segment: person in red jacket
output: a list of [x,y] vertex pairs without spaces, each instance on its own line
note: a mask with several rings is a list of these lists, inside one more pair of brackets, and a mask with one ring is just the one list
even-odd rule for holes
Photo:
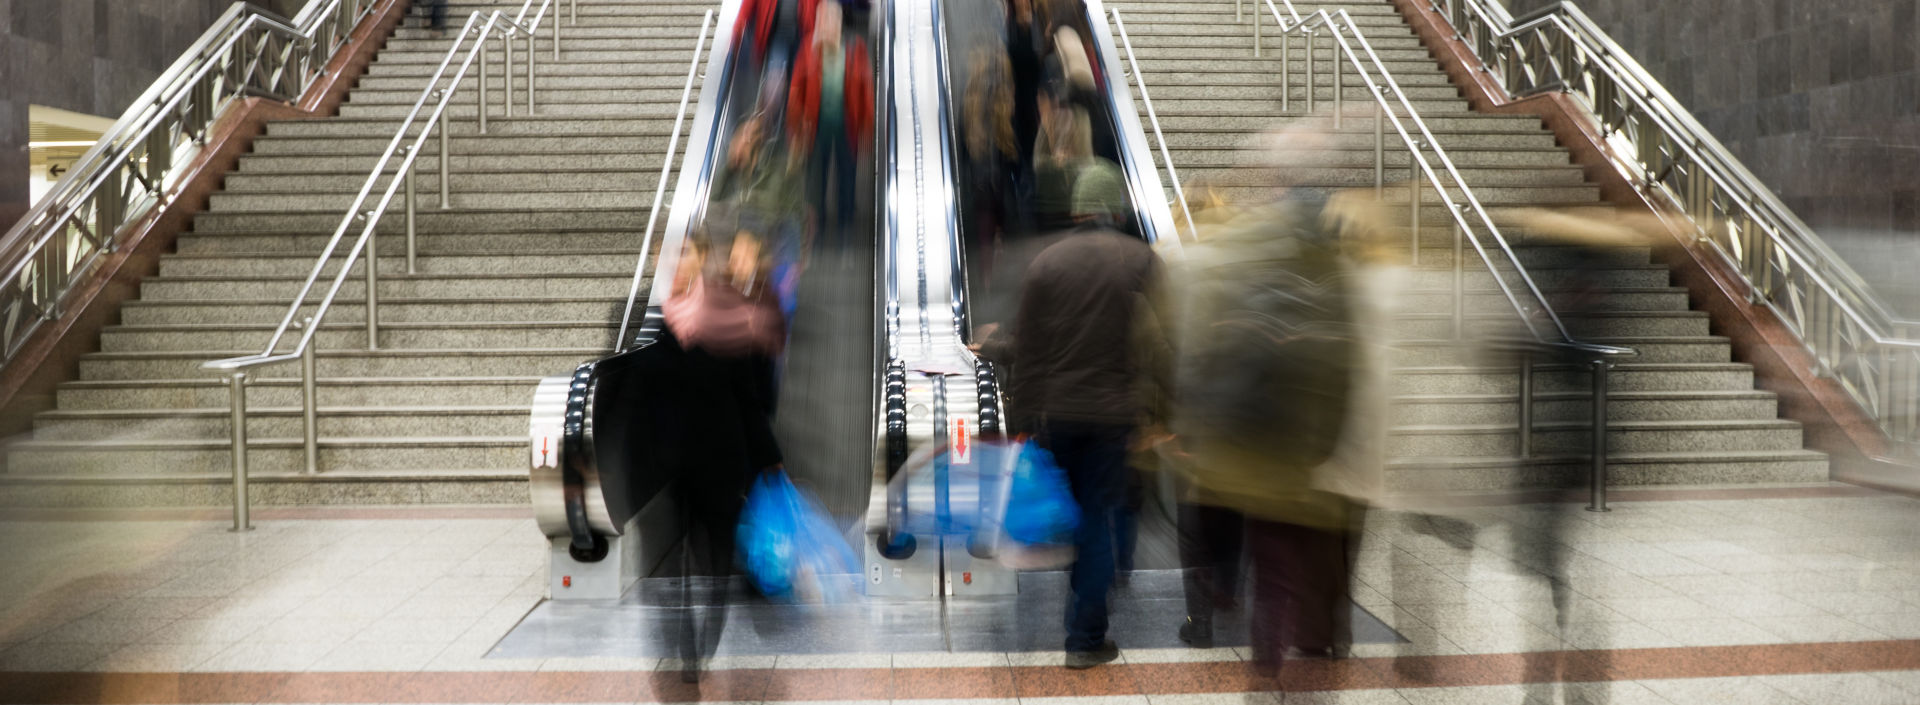
[[815,208],[816,232],[826,232],[826,225],[848,223],[854,209],[856,145],[865,143],[872,131],[874,102],[871,63],[864,40],[855,39],[850,46],[843,46],[841,9],[838,2],[821,2],[817,4],[812,36],[804,43],[794,65],[785,117],[793,156],[809,159],[809,197]]

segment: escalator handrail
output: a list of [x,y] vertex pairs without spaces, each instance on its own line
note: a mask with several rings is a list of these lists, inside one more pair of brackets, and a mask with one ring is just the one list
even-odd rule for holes
[[615,341],[615,354],[623,352],[629,348],[627,334],[654,240],[654,230],[664,197],[667,182],[672,169],[687,108],[714,17],[714,9],[708,9],[705,13],[675,116],[668,147],[664,156],[644,234],[643,245],[635,267],[630,288]]

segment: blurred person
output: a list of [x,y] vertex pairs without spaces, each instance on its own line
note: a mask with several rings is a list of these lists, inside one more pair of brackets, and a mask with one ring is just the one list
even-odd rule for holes
[[436,39],[444,38],[445,34],[447,11],[447,0],[422,0],[424,5],[427,9],[429,18],[428,28],[430,37]]
[[1023,206],[1032,195],[1034,172],[1034,148],[1041,129],[1040,95],[1039,91],[1045,45],[1045,24],[1036,20],[1033,0],[1007,0],[1005,43],[1013,83],[1012,90],[1013,110],[1011,116],[1015,145],[1019,152],[1013,175],[1015,203]]
[[713,656],[724,630],[730,581],[734,572],[735,534],[747,486],[757,473],[782,468],[782,456],[770,425],[773,409],[772,361],[784,343],[784,324],[767,282],[770,261],[758,236],[744,231],[723,239],[702,231],[691,237],[675,271],[669,298],[663,308],[667,328],[660,344],[679,351],[673,389],[659,391],[672,412],[655,415],[669,425],[662,437],[685,438],[684,450],[673,460],[676,500],[683,518],[682,579],[677,612],[669,624],[670,637],[681,661],[683,682],[697,683],[702,662]]
[[[1350,576],[1370,477],[1378,478],[1377,460],[1365,457],[1339,462],[1343,440],[1361,452],[1379,446],[1371,439],[1352,437],[1356,382],[1365,377],[1355,326],[1356,306],[1352,268],[1341,242],[1338,210],[1310,192],[1283,188],[1270,205],[1243,210],[1187,248],[1176,286],[1178,325],[1173,428],[1178,440],[1177,460],[1191,485],[1180,518],[1189,615],[1179,635],[1193,646],[1211,645],[1213,610],[1232,605],[1239,557],[1232,538],[1241,534],[1253,577],[1252,660],[1260,673],[1275,674],[1287,659],[1336,657],[1350,642]],[[1276,137],[1296,144],[1315,145],[1324,137],[1309,123]]]
[[964,97],[964,143],[967,160],[968,188],[968,216],[971,222],[972,260],[980,266],[978,274],[990,283],[994,266],[993,256],[999,249],[1003,234],[1010,220],[1010,194],[1013,189],[1012,176],[1019,158],[1013,123],[1013,78],[1004,45],[982,44],[973,49],[969,62],[968,83]]
[[796,311],[798,280],[807,255],[809,211],[803,191],[799,166],[788,157],[785,143],[771,126],[772,116],[762,113],[747,117],[728,144],[728,152],[714,178],[711,201],[720,206],[708,214],[709,222],[731,223],[734,230],[755,233],[764,240],[772,264],[768,277],[783,314],[789,322]]
[[812,35],[797,58],[792,74],[786,118],[793,155],[808,159],[810,201],[815,207],[816,232],[826,233],[829,225],[843,225],[852,222],[856,184],[855,146],[869,139],[873,125],[874,90],[871,64],[864,41],[857,39],[849,46],[842,46],[842,9],[838,2],[819,2],[816,6]]
[[1121,182],[1100,178],[1081,181],[1073,195],[1077,225],[1043,249],[1026,269],[1011,334],[989,334],[981,354],[1010,367],[1009,399],[1016,399],[1014,429],[1034,431],[1036,441],[1052,453],[1067,477],[1082,517],[1074,538],[1076,557],[1070,572],[1071,595],[1066,612],[1066,667],[1088,668],[1117,659],[1118,647],[1108,638],[1108,594],[1116,576],[1116,521],[1123,520],[1130,440],[1147,404],[1140,390],[1144,379],[1166,385],[1166,371],[1151,369],[1157,356],[1142,349],[1147,332],[1158,329],[1142,322],[1158,319],[1151,306],[1161,273],[1158,259],[1144,241],[1116,232],[1111,226],[1129,208]]
[[[1124,176],[1112,161],[1098,156],[1093,152],[1091,119],[1086,109],[1073,101],[1071,83],[1058,61],[1049,61],[1041,90],[1042,130],[1035,145],[1035,182],[1031,205],[1035,227],[1042,233],[1057,232],[1076,225],[1077,217],[1074,206],[1080,180],[1096,175],[1100,182],[1093,190],[1111,192],[1105,185],[1118,183],[1120,198],[1125,199]],[[1123,207],[1106,217],[1110,226],[1123,232],[1132,232],[1132,223]]]

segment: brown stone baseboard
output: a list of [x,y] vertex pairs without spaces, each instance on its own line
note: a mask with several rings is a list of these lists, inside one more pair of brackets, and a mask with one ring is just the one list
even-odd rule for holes
[[1916,469],[1889,459],[1890,443],[1871,418],[1835,380],[1815,374],[1815,360],[1788,326],[1771,309],[1751,302],[1751,288],[1712,246],[1697,240],[1689,220],[1640,191],[1634,176],[1623,171],[1608,144],[1587,112],[1568,95],[1552,92],[1511,101],[1467,44],[1457,39],[1448,21],[1423,0],[1393,0],[1395,5],[1476,112],[1537,115],[1584,170],[1588,180],[1599,186],[1603,200],[1627,211],[1654,216],[1663,226],[1664,242],[1655,242],[1655,256],[1672,271],[1676,282],[1689,290],[1693,307],[1708,312],[1715,332],[1731,338],[1736,360],[1753,365],[1759,388],[1778,394],[1781,416],[1803,424],[1806,446],[1829,454],[1833,479],[1897,489],[1912,489]]
[[298,105],[256,98],[243,99],[228,109],[217,121],[200,153],[183,169],[183,176],[168,201],[134,224],[120,249],[108,256],[86,281],[78,283],[60,318],[43,325],[30,336],[14,359],[0,373],[0,436],[13,436],[30,430],[33,415],[52,406],[58,384],[76,377],[79,356],[97,350],[100,330],[117,321],[121,303],[137,296],[140,280],[157,272],[159,256],[172,250],[177,236],[191,227],[194,216],[206,209],[208,200],[269,121],[331,117],[405,15],[408,0],[383,0],[355,29],[347,44],[335,55]]

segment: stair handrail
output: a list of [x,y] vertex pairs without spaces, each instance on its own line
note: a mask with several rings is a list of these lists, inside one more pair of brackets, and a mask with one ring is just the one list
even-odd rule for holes
[[643,239],[643,246],[637,262],[615,342],[615,353],[623,352],[630,347],[627,334],[654,240],[655,227],[661,208],[667,183],[674,164],[683,123],[702,57],[707,51],[707,40],[714,16],[714,9],[708,9],[703,19],[677,110],[669,142],[661,168]]
[[1110,11],[1135,83],[1140,90],[1140,96],[1161,154],[1163,162],[1187,227],[1185,239],[1190,241],[1197,237],[1197,230],[1179,177],[1146,86],[1146,78],[1139,65],[1129,37],[1117,7]]
[[292,102],[304,97],[361,20],[374,10],[377,0],[311,0],[293,21],[250,4],[234,3],[148,87],[52,189],[0,237],[0,344],[0,367],[7,366],[41,324],[60,318],[77,282],[125,244],[135,225],[177,196],[184,167],[200,154],[218,120],[237,98],[259,97]]
[[[1570,333],[1489,213],[1349,13],[1344,9],[1333,11],[1321,9],[1302,17],[1289,0],[1280,0],[1295,21],[1288,23],[1273,0],[1263,0],[1284,38],[1297,33],[1307,37],[1308,74],[1307,87],[1310,100],[1316,81],[1311,68],[1314,30],[1323,27],[1365,84],[1375,103],[1376,137],[1381,137],[1382,118],[1391,123],[1400,140],[1407,146],[1416,179],[1409,185],[1409,208],[1417,214],[1419,206],[1419,176],[1424,174],[1447,209],[1455,228],[1457,250],[1463,242],[1471,245],[1534,340],[1544,346],[1570,347],[1588,354],[1612,357],[1632,357],[1636,352],[1630,348],[1583,342]],[[1523,294],[1516,294],[1515,285],[1509,284],[1465,213],[1470,210],[1524,286]],[[1464,258],[1454,257],[1454,338],[1464,339]],[[1335,126],[1344,118],[1338,55],[1334,67]],[[1376,142],[1376,189],[1384,189],[1384,158]],[[1456,200],[1439,179],[1443,174],[1452,179],[1464,202]],[[1414,219],[1412,237],[1414,262],[1419,262],[1418,220]],[[1405,123],[1389,101],[1389,94],[1405,113]],[[1535,318],[1544,316],[1552,329],[1543,331]],[[1284,91],[1292,86],[1283,72]],[[1437,171],[1429,159],[1427,150],[1440,167]],[[1256,11],[1253,20],[1256,27],[1261,23]],[[1377,81],[1369,70],[1369,66],[1380,75]],[[1407,121],[1418,136],[1408,130]]]
[[[1452,291],[1452,328],[1455,340],[1466,339],[1464,245],[1470,243],[1501,292],[1526,327],[1530,340],[1496,342],[1496,346],[1516,351],[1519,382],[1516,458],[1524,461],[1532,457],[1533,366],[1538,352],[1557,350],[1586,360],[1592,387],[1589,452],[1590,511],[1606,512],[1609,373],[1618,360],[1639,355],[1633,348],[1584,342],[1571,335],[1499,228],[1346,9],[1330,12],[1324,8],[1302,17],[1289,0],[1282,0],[1294,22],[1288,23],[1272,0],[1263,0],[1281,33],[1283,102],[1290,88],[1288,39],[1297,32],[1306,38],[1306,95],[1311,113],[1316,82],[1313,69],[1315,28],[1325,27],[1335,50],[1331,68],[1334,106],[1333,124],[1337,129],[1343,118],[1343,79],[1340,60],[1342,53],[1364,83],[1375,104],[1375,193],[1384,194],[1384,124],[1389,122],[1408,149],[1413,178],[1408,187],[1413,262],[1418,263],[1420,248],[1420,177],[1424,174],[1444,205],[1453,224]],[[1466,216],[1470,209],[1523,284],[1530,302],[1522,302]],[[1253,12],[1256,57],[1262,48],[1259,13]],[[1465,201],[1456,201],[1439,178],[1444,171]],[[1419,136],[1413,135],[1388,100],[1399,103]],[[1437,172],[1422,149],[1430,149],[1441,166]],[[1544,315],[1552,329],[1543,331],[1535,319]],[[1369,68],[1381,77],[1377,82]]]
[[[515,31],[527,33],[530,51],[535,28],[553,0],[544,0],[533,24],[516,23],[502,11],[472,13],[376,162],[262,351],[254,354],[208,361],[201,366],[229,376],[232,420],[232,454],[236,531],[247,526],[246,476],[245,385],[249,369],[300,360],[302,364],[305,470],[310,475],[318,472],[315,338],[352,269],[363,253],[369,253],[365,266],[367,350],[379,350],[378,259],[375,244],[379,224],[400,188],[405,187],[406,239],[406,268],[409,275],[415,271],[416,250],[415,241],[416,198],[412,170],[426,142],[438,129],[440,210],[450,209],[450,128],[443,118],[476,59],[481,66],[477,105],[477,120],[483,125],[490,106],[487,100],[487,41],[497,33],[510,39]],[[333,261],[348,230],[358,223],[361,231],[340,261],[332,282],[312,313],[296,325],[295,321],[325,269]],[[402,157],[375,206],[362,210],[396,154]],[[291,327],[301,331],[290,352],[275,352]],[[442,89],[449,68],[464,49],[465,57]],[[436,101],[421,122],[422,112],[430,100]],[[417,122],[420,131],[405,145]],[[528,84],[530,113],[533,83]]]
[[1774,310],[1816,362],[1815,373],[1835,379],[1900,449],[1910,454],[1920,450],[1920,322],[1900,318],[1839,255],[1753,174],[1645,69],[1575,4],[1563,0],[1516,19],[1496,3],[1479,0],[1447,0],[1433,5],[1511,98],[1559,89],[1578,99],[1611,147],[1607,156],[1635,180],[1635,187],[1691,221],[1696,242],[1710,249],[1745,280],[1749,302]]

